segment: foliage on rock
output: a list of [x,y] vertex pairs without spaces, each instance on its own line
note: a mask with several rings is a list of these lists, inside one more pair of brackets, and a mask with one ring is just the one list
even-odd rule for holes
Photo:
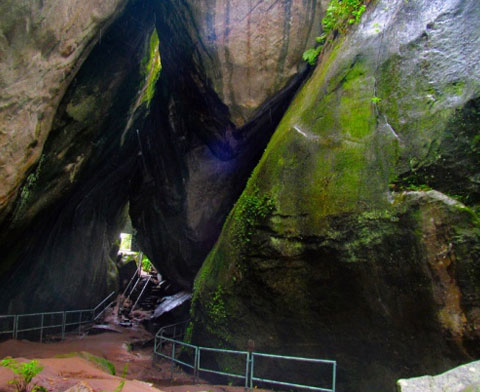
[[325,43],[327,36],[334,31],[345,33],[348,25],[357,24],[360,22],[362,16],[366,9],[366,1],[358,0],[331,0],[327,9],[326,14],[322,20],[323,34],[316,38],[317,46],[314,48],[310,48],[303,53],[303,59],[312,66],[315,65],[317,58],[321,52]]

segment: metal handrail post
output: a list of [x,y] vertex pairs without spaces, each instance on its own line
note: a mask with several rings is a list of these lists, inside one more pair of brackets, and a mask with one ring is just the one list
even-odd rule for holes
[[335,392],[336,384],[336,360],[333,364],[333,368],[332,383],[332,391]]
[[81,327],[82,317],[82,313],[80,310],[79,315],[79,322],[78,333],[80,336],[81,332]]
[[66,313],[64,310],[62,317],[62,342],[65,338],[66,321]]
[[252,354],[253,353],[249,352],[247,354],[246,362],[245,379],[245,391],[247,391],[249,383],[249,377],[250,371],[249,373],[250,362]]
[[253,388],[253,384],[254,370],[254,357],[253,352],[251,356],[251,361],[250,366],[251,364],[250,371],[250,390],[254,389]]
[[44,315],[42,312],[41,316],[40,331],[40,343],[44,342],[43,341],[43,333],[44,319]]
[[196,348],[195,346],[194,364],[194,384],[197,384],[199,368],[198,363],[198,352],[199,350],[198,345]]
[[175,341],[173,341],[172,346],[172,356],[171,373],[171,379],[173,379],[174,365],[175,361],[174,363],[175,355]]
[[17,315],[15,317],[15,327],[14,338],[16,341],[18,337],[19,321],[19,317],[21,316]]
[[12,337],[14,339],[16,339],[17,321],[17,316],[14,316],[13,320],[13,324]]

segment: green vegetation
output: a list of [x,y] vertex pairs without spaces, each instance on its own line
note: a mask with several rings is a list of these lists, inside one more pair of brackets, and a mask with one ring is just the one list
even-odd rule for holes
[[152,269],[152,264],[150,260],[149,260],[147,256],[143,255],[142,262],[142,270],[146,272],[150,272]]
[[224,302],[223,298],[224,294],[223,289],[221,285],[219,285],[211,298],[210,302],[207,305],[207,309],[209,316],[212,320],[215,325],[222,325],[227,320],[227,316]]
[[25,211],[26,207],[27,207],[39,178],[41,170],[45,160],[45,154],[42,154],[40,158],[37,166],[35,170],[31,173],[29,175],[25,181],[21,189],[20,196],[16,209],[15,214],[16,218],[21,216]]
[[128,369],[128,362],[124,367],[122,371],[122,375],[121,376],[123,379],[119,384],[114,390],[114,392],[120,392],[123,390],[125,383],[125,381]]
[[[13,379],[9,381],[9,384],[13,384],[17,392],[25,392],[33,378],[43,370],[43,366],[39,365],[38,361],[34,360],[28,362],[24,362],[20,363],[14,359],[10,357],[5,357],[0,363],[1,366],[9,369],[13,371],[18,377]],[[31,390],[32,392],[39,391],[45,391],[45,388],[35,384]]]
[[121,233],[120,250],[124,250],[129,251],[131,248],[132,238],[132,234],[125,233]]
[[238,201],[234,213],[233,217],[235,224],[234,244],[241,248],[245,244],[250,242],[254,227],[257,221],[261,219],[264,219],[272,213],[275,208],[275,204],[271,196],[267,194],[261,195],[258,187],[254,184],[252,192],[243,194]]
[[356,24],[360,22],[361,17],[366,10],[366,6],[362,0],[331,0],[327,9],[326,15],[322,20],[322,24],[325,34],[327,34],[334,30],[338,30],[344,33],[346,30],[346,24]]
[[303,59],[311,65],[315,65],[316,60],[322,49],[326,38],[326,34],[325,33],[315,39],[318,44],[319,45],[315,48],[311,48],[307,50],[303,53]]
[[142,98],[142,102],[146,102],[148,106],[154,96],[156,83],[160,75],[160,72],[162,68],[160,55],[159,48],[159,40],[158,35],[156,29],[151,34],[148,46],[148,52],[143,59],[141,63],[141,72],[143,76],[145,82],[144,87],[144,93]]
[[193,335],[193,333],[194,325],[192,321],[190,321],[187,326],[186,331],[185,329],[184,341],[188,343],[191,343]]
[[322,20],[322,25],[324,33],[316,39],[318,47],[309,49],[303,53],[303,59],[311,65],[315,65],[316,59],[322,50],[327,37],[331,31],[337,31],[344,34],[348,25],[357,24],[360,22],[362,16],[366,9],[366,6],[362,0],[331,0],[327,9],[326,15]]

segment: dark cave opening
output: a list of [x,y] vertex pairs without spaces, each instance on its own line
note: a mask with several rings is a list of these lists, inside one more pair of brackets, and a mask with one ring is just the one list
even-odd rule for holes
[[[244,187],[248,178],[305,74],[299,74],[279,93],[261,107],[250,121],[241,127],[235,126],[230,119],[229,110],[211,86],[204,69],[196,60],[199,50],[184,15],[171,3],[139,1],[128,5],[121,17],[105,31],[68,88],[59,106],[40,160],[24,184],[15,208],[3,221],[1,239],[3,256],[0,295],[7,300],[0,306],[5,313],[71,308],[92,304],[118,286],[118,268],[115,264],[115,243],[126,219],[130,216],[139,246],[162,276],[178,291],[191,291],[195,275],[218,237],[225,219]],[[159,76],[151,74],[154,56],[157,51],[158,44],[162,66]]]

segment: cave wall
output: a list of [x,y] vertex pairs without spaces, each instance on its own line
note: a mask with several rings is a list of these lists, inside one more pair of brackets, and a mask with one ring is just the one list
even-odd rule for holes
[[[163,274],[179,287],[190,288],[200,265],[218,237],[222,224],[295,92],[308,71],[300,55],[321,31],[320,19],[326,2],[290,0],[285,2],[268,1],[256,4],[238,1],[198,2],[150,2],[146,1],[62,4],[57,7],[47,2],[15,3],[2,20],[3,50],[7,55],[0,64],[5,90],[5,121],[15,138],[4,145],[7,162],[0,219],[2,308],[10,312],[72,307],[90,304],[115,286],[116,269],[109,258],[110,249],[122,224],[128,202],[141,246]],[[160,61],[156,40],[152,34],[154,23],[158,32],[164,68],[158,81]],[[66,276],[76,276],[73,285]]]
[[0,139],[0,221],[11,211],[19,189],[25,178],[39,159],[45,142],[48,136],[57,107],[65,91],[81,65],[101,35],[118,15],[126,4],[126,0],[76,0],[65,2],[42,0],[27,1],[7,0],[0,3],[0,87],[2,91],[0,99],[0,122],[1,126]]
[[151,39],[154,29],[154,17],[150,3],[140,1],[129,4],[123,13],[102,36],[72,80],[56,110],[51,129],[38,163],[23,183],[14,205],[4,219],[0,237],[2,259],[0,292],[2,312],[21,312],[60,309],[84,308],[94,305],[117,286],[117,269],[110,257],[110,250],[125,222],[131,189],[131,180],[137,168],[139,147],[135,129],[141,127],[148,113],[151,97],[151,84],[154,80],[151,56],[158,56],[158,50],[151,47]]
[[295,92],[304,78],[307,68],[301,57],[304,50],[313,45],[315,36],[320,34],[325,1],[304,1],[291,0],[258,2],[230,1],[195,2],[196,1],[156,2],[156,24],[159,35],[163,67],[151,116],[144,130],[140,134],[144,160],[141,177],[135,186],[138,191],[131,201],[132,221],[138,232],[139,243],[162,274],[182,288],[191,288],[194,277],[205,257],[217,239],[226,216],[243,188],[248,177]]
[[[221,236],[196,277],[189,339],[203,345],[246,349],[248,339],[254,339],[257,351],[337,359],[339,391],[395,391],[395,379],[440,371],[479,356],[480,221],[478,217],[478,127],[480,123],[479,42],[480,18],[475,1],[379,1],[371,4],[361,23],[327,45],[313,74],[294,98],[223,228]],[[297,377],[296,382],[329,382],[319,374],[297,372],[292,375],[284,369],[261,369],[281,377]],[[231,363],[218,361],[217,367],[231,367]]]

